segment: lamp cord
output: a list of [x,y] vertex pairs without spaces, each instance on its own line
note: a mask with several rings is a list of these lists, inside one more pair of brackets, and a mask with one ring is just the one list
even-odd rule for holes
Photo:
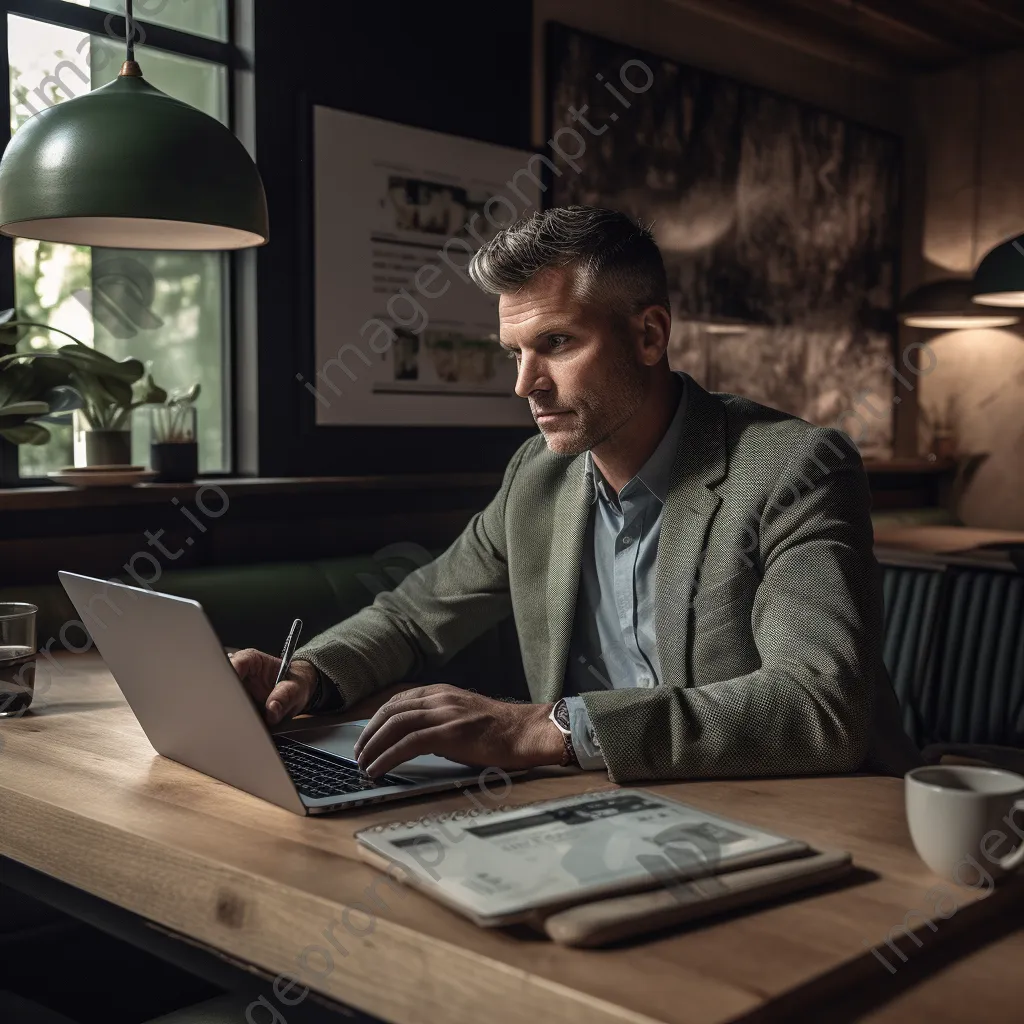
[[984,57],[979,54],[977,65],[977,84],[978,96],[977,100],[975,157],[973,170],[974,178],[974,197],[970,271],[972,275],[977,268],[978,235],[980,226],[981,186],[984,133],[985,99],[985,72]]
[[133,0],[125,0],[126,35],[127,53],[127,61],[135,61],[134,32],[133,9]]

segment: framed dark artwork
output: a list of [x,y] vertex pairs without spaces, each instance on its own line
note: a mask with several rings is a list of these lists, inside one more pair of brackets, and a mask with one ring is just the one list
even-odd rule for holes
[[561,150],[575,156],[547,175],[546,206],[581,204],[619,209],[651,226],[667,266],[673,322],[669,361],[712,391],[736,393],[815,423],[844,428],[867,459],[893,456],[894,363],[900,249],[902,146],[900,138],[767,90],[618,44],[556,23],[547,24],[546,139],[559,135]]

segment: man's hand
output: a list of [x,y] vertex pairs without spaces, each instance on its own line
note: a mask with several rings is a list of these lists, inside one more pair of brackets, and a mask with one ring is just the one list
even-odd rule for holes
[[564,745],[560,731],[548,718],[552,704],[512,704],[490,698],[447,684],[435,684],[404,691],[390,698],[367,723],[355,744],[354,751],[361,768],[374,778],[420,754],[434,754],[467,764],[513,770],[561,763]]
[[232,665],[250,694],[264,709],[265,718],[269,725],[274,725],[286,718],[302,712],[312,699],[316,684],[316,670],[311,663],[300,660],[293,661],[286,677],[275,688],[274,684],[281,664],[280,658],[250,648],[241,650],[230,656]]

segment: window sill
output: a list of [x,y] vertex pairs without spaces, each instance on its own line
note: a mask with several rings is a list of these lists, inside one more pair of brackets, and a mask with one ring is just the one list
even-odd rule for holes
[[78,488],[63,486],[38,486],[19,488],[0,488],[0,511],[32,511],[151,504],[190,499],[202,488],[223,490],[229,498],[292,495],[308,497],[381,491],[414,491],[468,488],[494,488],[500,485],[503,473],[468,473],[412,474],[388,476],[281,478],[201,478],[192,484],[138,484],[132,487]]

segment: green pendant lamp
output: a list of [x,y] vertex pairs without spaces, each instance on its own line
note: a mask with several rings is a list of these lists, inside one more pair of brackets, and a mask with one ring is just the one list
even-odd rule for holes
[[126,0],[127,58],[116,80],[86,95],[65,101],[34,115],[14,134],[0,162],[0,233],[58,243],[137,249],[198,250],[232,250],[265,244],[268,239],[268,213],[262,181],[249,153],[233,133],[216,119],[146,83],[134,58],[132,0]]
[[[945,278],[927,283],[915,289],[902,299],[897,309],[898,317],[906,326],[937,330],[979,329],[1009,327],[1021,322],[1018,310],[1003,308],[989,308],[976,304],[974,282],[969,278]],[[973,184],[973,205],[970,264],[974,268],[977,262],[977,246],[980,227],[980,206],[982,186],[984,129],[985,121],[985,89],[984,58],[979,56],[976,63],[977,106],[976,115],[977,132],[974,149]],[[1006,306],[1006,303],[992,303],[991,306]]]
[[978,266],[973,277],[972,296],[973,302],[985,306],[998,306],[1019,309],[1024,306],[1024,235],[1006,240],[987,253]]
[[1024,307],[1024,235],[1000,244],[985,256],[975,274],[973,284],[973,302],[987,306]]
[[989,309],[976,305],[972,297],[973,284],[969,278],[945,278],[919,287],[904,297],[897,310],[899,318],[906,326],[938,330],[976,329],[1008,327],[1020,322],[1018,311],[1005,309]]

